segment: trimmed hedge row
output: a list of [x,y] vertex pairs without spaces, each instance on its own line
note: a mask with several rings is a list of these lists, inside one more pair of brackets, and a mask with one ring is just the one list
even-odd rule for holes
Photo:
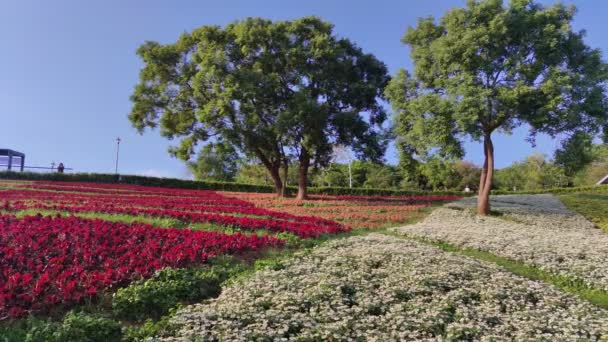
[[[0,174],[0,179],[26,180],[64,181],[85,182],[116,183],[174,188],[190,189],[266,193],[274,193],[274,186],[249,184],[229,182],[217,182],[186,180],[181,179],[149,177],[143,176],[90,173],[43,173],[2,171]],[[365,196],[402,196],[425,195],[474,195],[471,193],[467,193],[455,191],[419,191],[386,189],[364,188],[332,187],[309,187],[307,191],[311,194],[342,195]],[[297,192],[297,187],[292,186],[287,189],[291,192]]]
[[492,190],[492,195],[498,195],[521,194],[537,194],[552,193],[556,194],[561,193],[591,192],[604,193],[608,193],[608,185],[595,185],[593,186],[574,187],[560,188],[552,188],[536,190],[509,191],[499,190]]
[[0,179],[25,180],[89,182],[100,183],[117,183],[138,185],[200,190],[211,190],[232,191],[272,193],[275,189],[271,186],[224,182],[207,182],[169,178],[162,178],[142,176],[92,173],[41,173],[4,171],[0,173]]
[[[429,195],[445,195],[468,196],[474,195],[474,193],[468,193],[457,191],[427,191],[405,190],[388,189],[368,188],[359,188],[337,187],[308,187],[308,194],[342,195],[361,196],[406,196]],[[294,191],[298,189],[294,187]]]

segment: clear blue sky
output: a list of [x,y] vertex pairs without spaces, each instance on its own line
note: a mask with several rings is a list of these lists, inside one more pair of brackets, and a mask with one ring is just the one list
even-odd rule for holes
[[[276,0],[268,1],[215,1],[193,0],[186,1],[134,0],[91,1],[73,0],[2,0],[0,5],[0,146],[27,153],[27,165],[49,166],[52,161],[60,161],[80,172],[114,172],[115,138],[121,136],[120,169],[122,173],[185,177],[186,173],[183,163],[168,156],[166,150],[170,143],[152,131],[140,137],[132,128],[127,118],[131,105],[129,97],[136,82],[141,64],[134,52],[146,39],[167,43],[175,41],[181,33],[203,25],[221,25],[250,16],[260,16],[272,19],[291,19],[307,15],[316,15],[335,24],[336,33],[351,39],[386,63],[392,73],[400,67],[411,68],[408,49],[399,41],[408,25],[414,25],[418,17],[432,15],[437,17],[450,8],[463,6],[465,0],[393,1],[384,0],[364,1],[341,1],[319,0],[297,1]],[[574,23],[577,29],[587,29],[587,43],[608,53],[608,39],[606,21],[608,17],[608,2],[595,0],[572,1],[580,9]],[[551,154],[557,143],[547,138],[539,139],[535,150],[524,140],[525,130],[521,129],[511,137],[496,137],[497,167],[503,167],[534,152]],[[481,149],[477,144],[467,143],[467,159],[481,164]],[[387,153],[388,162],[396,161],[395,150]]]

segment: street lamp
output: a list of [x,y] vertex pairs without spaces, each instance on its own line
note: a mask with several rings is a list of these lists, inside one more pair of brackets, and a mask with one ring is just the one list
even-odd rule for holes
[[116,153],[115,173],[118,174],[118,166],[119,152],[119,148],[121,140],[119,136],[116,140],[117,144]]

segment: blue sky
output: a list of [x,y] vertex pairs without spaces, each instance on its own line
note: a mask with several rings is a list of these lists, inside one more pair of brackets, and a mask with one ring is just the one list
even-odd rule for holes
[[[203,25],[221,25],[250,16],[259,16],[274,19],[291,19],[307,15],[316,15],[335,24],[335,33],[353,40],[367,52],[371,52],[386,63],[392,73],[400,67],[411,68],[408,49],[399,41],[408,25],[414,25],[418,17],[432,15],[437,17],[451,8],[464,6],[465,0],[395,1],[382,0],[368,1],[341,1],[319,0],[297,1],[276,0],[266,1],[205,1],[201,0],[167,1],[153,0],[107,1],[57,0],[53,1],[3,0],[0,4],[0,148],[10,148],[27,153],[27,165],[46,166],[59,161],[79,172],[113,172],[117,135],[122,139],[119,168],[122,173],[180,177],[188,176],[183,163],[169,157],[165,150],[171,144],[152,130],[140,137],[131,126],[127,118],[131,105],[129,97],[137,80],[141,63],[135,54],[137,47],[147,39],[167,43],[175,41],[181,33]],[[576,29],[587,29],[587,43],[602,50],[606,54],[608,50],[605,19],[608,15],[608,2],[593,0],[572,1],[579,9],[574,25]],[[534,152],[551,155],[558,143],[545,137],[540,138],[535,149],[524,141],[526,129],[519,129],[511,137],[496,136],[497,167],[503,167]],[[482,150],[478,144],[466,143],[467,159],[480,164]],[[387,153],[388,162],[396,161],[395,150]]]

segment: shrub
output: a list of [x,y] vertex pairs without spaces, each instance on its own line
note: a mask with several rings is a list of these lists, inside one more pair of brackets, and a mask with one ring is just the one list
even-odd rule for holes
[[41,320],[31,317],[22,321],[16,326],[12,326],[5,330],[0,330],[0,337],[4,337],[3,341],[51,342],[91,342],[120,341],[123,335],[121,325],[117,322],[99,315],[76,312],[69,312],[60,323],[48,320]]
[[157,271],[150,279],[137,281],[125,288],[120,289],[113,295],[112,304],[113,313],[119,318],[130,320],[139,321],[149,318],[157,319],[166,314],[181,302],[193,302],[218,296],[221,291],[221,283],[235,273],[241,271],[241,266],[233,262],[215,261],[215,265],[209,268],[187,268],[179,269],[167,268]]
[[77,313],[70,312],[66,315],[57,334],[56,341],[98,341],[100,342],[121,340],[122,335],[122,330],[121,326],[118,322],[96,315]]

